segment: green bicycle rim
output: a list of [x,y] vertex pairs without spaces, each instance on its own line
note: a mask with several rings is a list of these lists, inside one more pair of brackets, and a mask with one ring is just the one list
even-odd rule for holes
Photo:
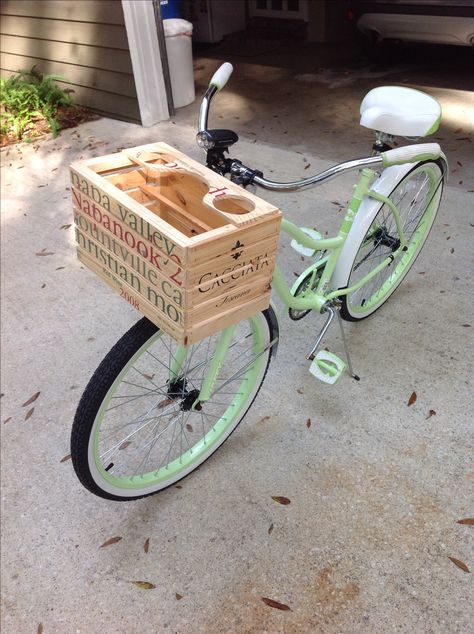
[[[415,230],[410,236],[407,248],[387,279],[370,297],[365,299],[363,306],[353,305],[350,300],[350,293],[347,297],[347,302],[350,308],[350,313],[356,317],[361,316],[374,310],[399,284],[408,271],[410,264],[417,254],[423,245],[436,214],[439,202],[438,189],[433,187],[437,179],[437,175],[435,169],[423,166],[419,169],[426,173],[430,172],[431,183],[428,195],[431,199],[426,210],[423,214]],[[411,172],[409,177],[413,177],[418,172]]]
[[[98,474],[109,486],[118,490],[129,490],[132,494],[134,490],[158,487],[163,483],[176,481],[191,471],[201,462],[204,454],[212,454],[214,447],[218,446],[225,437],[237,418],[248,402],[259,374],[262,369],[262,364],[266,363],[267,358],[264,354],[257,358],[244,375],[234,398],[220,418],[204,436],[186,451],[169,463],[161,468],[133,476],[117,477],[107,471],[100,460],[99,444],[101,425],[115,391],[134,364],[154,343],[164,335],[162,331],[158,331],[135,353],[122,370],[109,389],[97,414],[90,440],[89,448]],[[266,345],[264,328],[256,316],[248,319],[250,323],[253,340],[252,352],[255,353]]]

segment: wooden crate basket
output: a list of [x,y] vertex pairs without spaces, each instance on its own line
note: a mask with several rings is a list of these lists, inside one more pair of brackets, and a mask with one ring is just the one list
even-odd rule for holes
[[71,164],[71,181],[78,259],[106,282],[132,305],[182,345],[193,343],[268,307],[279,234],[281,215],[278,209],[164,143],[153,143],[98,158],[79,161]]

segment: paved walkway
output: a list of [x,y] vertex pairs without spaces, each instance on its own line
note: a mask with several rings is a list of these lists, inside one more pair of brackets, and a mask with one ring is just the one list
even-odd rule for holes
[[[347,333],[360,384],[345,378],[337,388],[325,387],[310,376],[304,355],[320,324],[312,315],[295,325],[282,318],[280,350],[260,397],[236,433],[214,457],[178,487],[135,503],[111,503],[91,495],[79,485],[68,457],[71,422],[83,387],[105,353],[137,317],[137,313],[76,261],[67,165],[76,159],[161,139],[198,158],[193,129],[167,122],[150,129],[104,119],[62,133],[59,138],[3,151],[2,260],[2,631],[7,634],[32,632],[102,634],[187,633],[389,633],[394,632],[467,633],[472,625],[472,578],[449,559],[460,559],[473,571],[472,527],[457,523],[472,514],[472,399],[473,195],[448,186],[433,233],[408,279],[376,317],[348,328]],[[332,201],[345,202],[351,193],[334,181],[321,189],[277,200],[296,222],[332,231],[341,217]],[[240,156],[263,165],[268,176],[294,178],[327,166],[319,157],[242,141]],[[289,280],[303,265],[284,242],[285,268]],[[262,596],[290,606],[289,612],[267,606]],[[134,579],[152,582],[157,588],[144,591],[133,584]],[[286,496],[292,503],[281,507],[271,497]],[[100,545],[115,535],[123,539],[101,550]],[[339,344],[334,332],[327,343],[336,350]],[[408,408],[407,401],[414,391],[418,400]]]

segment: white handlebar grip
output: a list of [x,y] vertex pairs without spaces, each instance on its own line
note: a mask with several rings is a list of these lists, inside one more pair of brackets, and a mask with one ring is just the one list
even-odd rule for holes
[[394,149],[381,153],[384,167],[406,163],[412,163],[425,160],[432,159],[434,160],[440,157],[442,151],[438,143],[429,143],[427,144],[419,144],[410,146],[406,146]]
[[219,92],[225,85],[229,79],[233,71],[233,67],[231,63],[226,62],[222,64],[214,74],[211,80],[209,85],[216,87]]

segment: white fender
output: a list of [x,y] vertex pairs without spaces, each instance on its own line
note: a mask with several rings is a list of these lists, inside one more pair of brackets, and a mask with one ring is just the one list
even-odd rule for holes
[[[335,289],[346,288],[353,263],[360,245],[370,226],[374,218],[378,212],[382,204],[381,202],[368,197],[366,197],[362,202],[360,207],[340,255],[331,280],[331,288]],[[384,170],[378,180],[373,183],[372,188],[375,191],[385,196],[389,196],[393,190],[400,181],[408,172],[414,168],[416,164],[409,163],[389,167]]]

